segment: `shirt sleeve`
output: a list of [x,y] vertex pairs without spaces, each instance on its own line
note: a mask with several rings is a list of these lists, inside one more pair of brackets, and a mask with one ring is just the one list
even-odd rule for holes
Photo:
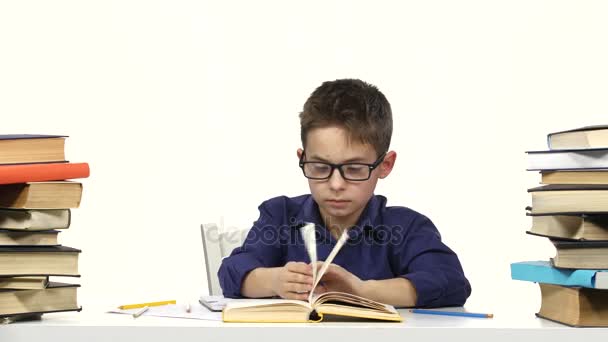
[[421,215],[414,219],[403,240],[403,245],[395,251],[395,262],[398,266],[400,275],[411,281],[417,292],[417,298],[416,307],[463,306],[471,292],[471,286],[465,275],[457,255],[441,241],[440,233],[428,217]]
[[243,245],[234,249],[230,255],[222,260],[222,263],[218,271],[218,276],[223,295],[228,298],[237,298],[242,297],[241,289],[243,280],[248,273],[253,270],[260,267],[276,267],[281,266],[281,262],[283,258],[280,241],[280,225],[273,221],[273,216],[263,203],[259,208],[260,212],[260,216],[248,233]]

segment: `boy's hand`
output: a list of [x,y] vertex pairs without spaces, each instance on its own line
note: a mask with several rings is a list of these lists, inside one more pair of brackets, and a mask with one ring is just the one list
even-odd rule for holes
[[[365,282],[339,265],[332,263],[329,266],[321,279],[322,287],[320,283],[316,288],[320,288],[320,292],[329,292],[333,291],[350,293],[356,295],[363,296],[364,286]],[[319,261],[317,264],[317,271],[320,271],[324,262]]]
[[278,268],[272,281],[273,282],[272,287],[275,293],[281,297],[287,299],[308,300],[308,295],[312,288],[313,283],[312,270],[312,265],[301,262],[288,262],[285,266]]

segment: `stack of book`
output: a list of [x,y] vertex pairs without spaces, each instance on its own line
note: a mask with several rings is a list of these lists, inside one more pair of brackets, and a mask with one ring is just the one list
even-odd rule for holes
[[512,279],[539,283],[541,291],[541,307],[537,316],[573,326],[608,326],[608,126],[592,126],[548,134],[548,151],[528,151],[528,170],[540,171],[542,186],[529,189],[532,199],[532,206],[527,208],[528,214],[532,219],[532,228],[526,233],[547,238],[555,246],[556,254],[551,260],[520,262],[511,264]]
[[59,232],[69,228],[71,219],[71,208],[79,208],[82,192],[82,184],[68,179],[85,178],[89,176],[89,167],[87,163],[71,163],[65,160],[65,144],[66,136],[44,135],[0,135],[0,319],[35,318],[45,313],[65,311],[80,311],[77,301],[77,289],[80,285],[49,281],[49,276],[78,277],[78,258],[80,250],[60,245],[58,237]]

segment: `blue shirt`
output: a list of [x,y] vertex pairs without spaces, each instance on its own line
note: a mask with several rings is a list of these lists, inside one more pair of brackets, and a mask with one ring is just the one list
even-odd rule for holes
[[[349,238],[333,261],[363,280],[373,279],[378,280],[403,277],[411,281],[417,292],[417,307],[462,306],[472,291],[465,276],[457,255],[443,243],[435,225],[424,215],[405,207],[386,207],[386,197],[376,195],[371,198],[355,226],[349,229]],[[230,256],[224,259],[217,274],[225,297],[242,297],[241,290],[243,280],[248,273],[257,267],[280,267],[291,261],[310,262],[299,228],[309,222],[315,223],[316,227],[318,260],[325,260],[336,243],[320,216],[318,206],[310,194],[292,198],[281,196],[266,201],[259,206],[260,216],[249,232],[242,246],[234,249]]]

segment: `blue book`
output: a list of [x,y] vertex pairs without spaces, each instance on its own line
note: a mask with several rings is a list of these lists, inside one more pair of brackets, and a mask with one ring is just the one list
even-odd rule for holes
[[608,289],[608,272],[605,270],[571,269],[556,268],[548,261],[526,261],[511,264],[511,279],[518,280],[567,286],[575,286],[589,288]]

